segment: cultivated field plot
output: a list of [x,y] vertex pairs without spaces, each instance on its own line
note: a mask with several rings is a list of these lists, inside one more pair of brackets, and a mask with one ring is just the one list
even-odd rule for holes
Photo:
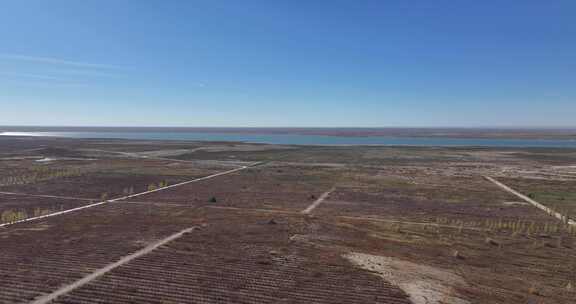
[[333,215],[367,217],[386,219],[399,219],[423,222],[439,222],[447,220],[460,220],[466,225],[476,226],[491,221],[555,221],[552,218],[516,197],[501,190],[480,176],[462,176],[456,177],[452,176],[429,177],[426,183],[419,183],[420,179],[410,175],[403,176],[397,175],[392,176],[375,174],[371,175],[351,171],[337,184],[337,188],[314,213],[321,215]]
[[284,210],[299,211],[304,209],[332,186],[332,181],[322,170],[312,167],[307,167],[266,165],[254,167],[235,173],[213,179],[206,180],[155,193],[145,195],[132,199],[139,202],[175,203],[179,204],[206,205],[221,207],[254,208],[280,209]]
[[227,149],[219,149],[208,146],[194,151],[194,152],[171,156],[173,158],[189,160],[212,159],[256,161],[270,160],[291,163],[300,163],[334,165],[402,166],[433,166],[442,167],[446,170],[452,170],[451,165],[455,164],[464,165],[476,165],[506,167],[507,166],[549,164],[551,160],[559,164],[572,160],[576,164],[576,153],[560,149],[533,149],[458,147],[451,148],[433,147],[413,147],[405,146],[401,147],[385,146],[349,146],[345,147],[329,146],[293,146],[261,145],[260,149],[244,150],[231,147]]
[[99,200],[141,192],[167,185],[181,182],[208,175],[233,168],[229,166],[175,162],[164,160],[130,159],[106,159],[71,163],[67,161],[57,161],[46,166],[35,165],[11,171],[3,178],[3,182],[0,186],[0,191],[9,192],[75,197]]
[[[462,161],[466,155],[436,149],[381,147],[372,147],[368,146],[358,147],[333,147],[311,146],[292,146],[288,148],[279,149],[277,145],[272,148],[250,151],[244,151],[231,149],[222,151],[206,149],[199,150],[191,153],[175,156],[175,158],[182,159],[237,159],[250,161],[267,160],[279,161],[292,163],[297,162],[299,163],[337,165],[357,165],[361,164],[376,165],[395,165],[406,164],[410,165],[434,162],[444,162],[452,160],[457,160]],[[474,159],[469,156],[471,162]]]
[[149,206],[144,207],[135,205],[111,203],[107,205],[32,223],[19,224],[0,230],[0,303],[24,303],[74,281],[147,245],[158,239],[162,238],[198,223],[191,209]]
[[283,217],[271,222],[271,218],[247,213],[211,211],[206,214],[206,225],[188,234],[147,255],[122,266],[87,285],[60,298],[57,303],[253,303],[373,303],[408,304],[407,296],[398,288],[370,273],[356,268],[336,251],[325,250],[294,240],[294,235],[306,233],[309,225],[299,218]]

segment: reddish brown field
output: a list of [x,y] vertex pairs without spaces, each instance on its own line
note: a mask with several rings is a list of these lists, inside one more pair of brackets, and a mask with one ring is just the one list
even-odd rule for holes
[[274,224],[269,223],[270,217],[245,213],[224,213],[211,211],[204,214],[206,223],[197,230],[138,260],[120,267],[90,284],[60,299],[57,303],[98,303],[103,300],[118,303],[301,303],[309,302],[320,303],[409,303],[402,291],[365,271],[354,268],[336,252],[304,243],[295,242],[290,239],[295,233],[306,233],[310,226],[301,218],[283,217]]
[[440,219],[456,219],[466,222],[474,222],[494,220],[502,220],[545,221],[554,219],[526,203],[519,204],[520,199],[511,194],[500,190],[493,184],[481,177],[443,177],[441,183],[427,184],[414,184],[399,180],[385,179],[376,185],[369,185],[362,187],[344,185],[337,188],[316,212],[318,214],[369,217],[388,219],[404,219],[409,221],[430,222],[436,222]]
[[0,230],[0,248],[2,248],[0,263],[0,303],[15,303],[29,301],[43,293],[47,293],[64,284],[72,282],[138,249],[159,238],[165,237],[188,226],[195,225],[194,216],[182,216],[186,213],[191,214],[191,209],[179,209],[154,207],[140,208],[134,205],[112,204],[76,213],[53,217],[48,220],[12,226],[8,229]]
[[214,179],[207,180],[137,197],[132,201],[179,204],[196,206],[205,205],[224,207],[249,208],[265,208],[295,211],[303,210],[325,191],[331,187],[330,181],[323,180],[318,168],[296,167],[279,167],[266,165],[246,170]]

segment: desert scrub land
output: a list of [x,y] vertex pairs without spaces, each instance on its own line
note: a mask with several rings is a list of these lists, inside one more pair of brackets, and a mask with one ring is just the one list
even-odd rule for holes
[[576,221],[576,153],[570,149],[398,147],[319,147],[207,142],[37,138],[0,138],[0,303],[443,303],[461,304],[472,303],[573,303],[576,299],[576,226],[550,215],[515,194],[504,191],[485,177],[490,177]]

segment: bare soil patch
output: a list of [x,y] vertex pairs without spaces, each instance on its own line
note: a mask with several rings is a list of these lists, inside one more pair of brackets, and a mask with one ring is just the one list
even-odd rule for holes
[[461,298],[457,293],[454,287],[459,286],[466,285],[463,279],[459,276],[449,271],[388,257],[371,255],[358,253],[351,253],[345,256],[345,257],[364,269],[373,271],[379,274],[383,278],[398,286],[409,295],[413,304],[468,304],[469,302]]

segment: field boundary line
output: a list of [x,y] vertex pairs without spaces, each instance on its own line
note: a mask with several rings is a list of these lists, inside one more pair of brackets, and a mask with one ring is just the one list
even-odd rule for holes
[[102,205],[107,203],[119,201],[152,193],[176,187],[200,181],[210,179],[215,177],[229,174],[233,173],[249,168],[259,165],[262,162],[257,162],[250,165],[237,168],[194,179],[192,180],[179,183],[139,193],[121,197],[96,203],[57,212],[40,216],[29,218],[2,224],[0,224],[0,228],[20,223],[28,222],[36,220],[65,214]]
[[339,218],[352,220],[369,221],[388,223],[393,223],[411,225],[416,225],[432,227],[446,228],[461,229],[465,230],[482,231],[490,231],[490,229],[473,227],[460,226],[441,224],[429,222],[415,222],[409,221],[393,220],[373,218],[368,217],[354,216],[335,216]]
[[[89,148],[87,149],[82,149],[85,151],[95,151],[122,155],[132,159],[138,159],[159,160],[170,161],[175,162],[192,163],[196,163],[200,160],[187,160],[171,158],[166,157],[162,157],[143,155],[138,154],[138,152],[110,151],[112,150],[95,149]],[[200,147],[193,149],[189,150],[189,153],[195,152],[206,148],[204,147]],[[234,165],[233,163],[228,165]]]
[[195,207],[191,205],[183,203],[167,203],[155,201],[123,201],[122,204],[129,204],[148,205],[164,206],[179,207]]
[[0,194],[6,195],[23,196],[49,198],[63,199],[72,200],[94,201],[98,199],[83,198],[77,197],[60,196],[52,195],[32,194],[26,193],[8,192],[4,192],[0,191]]
[[232,207],[226,206],[208,206],[204,205],[206,206],[202,206],[202,208],[216,209],[221,210],[228,210],[239,211],[252,212],[271,213],[286,214],[297,215],[301,213],[297,211],[282,210],[278,209],[273,209],[251,208]]
[[151,244],[140,250],[124,257],[117,261],[97,270],[86,276],[72,283],[58,289],[49,294],[41,296],[35,300],[29,303],[31,304],[47,304],[54,300],[83,286],[113,270],[133,260],[145,255],[166,244],[183,236],[184,234],[189,233],[196,229],[198,227],[190,227]]
[[300,213],[304,214],[308,214],[310,213],[320,205],[336,188],[334,187],[329,190],[325,192],[316,200],[305,209]]
[[501,182],[500,182],[493,178],[488,176],[484,176],[484,178],[493,183],[502,189],[522,199],[537,208],[540,209],[562,221],[567,223],[569,225],[576,225],[576,221],[570,219],[558,212],[542,204],[519,192]]

